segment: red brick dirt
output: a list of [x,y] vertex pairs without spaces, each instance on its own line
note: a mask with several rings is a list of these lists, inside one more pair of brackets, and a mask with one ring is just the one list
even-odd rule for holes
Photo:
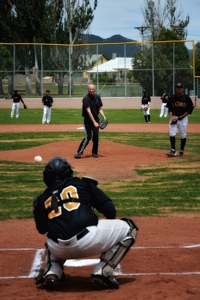
[[[200,215],[176,215],[165,217],[133,217],[139,228],[137,241],[123,260],[115,273],[120,286],[119,290],[112,290],[104,289],[92,283],[89,275],[92,267],[88,265],[79,267],[65,267],[66,283],[60,286],[54,291],[39,290],[35,285],[34,276],[39,268],[45,265],[33,264],[38,249],[44,249],[45,236],[39,235],[32,219],[24,220],[9,220],[0,222],[0,233],[1,237],[0,248],[0,299],[5,300],[66,299],[93,299],[98,300],[105,299],[109,300],[114,299],[142,299],[156,299],[160,300],[169,299],[192,300],[200,299],[200,252],[199,235]],[[149,165],[167,161],[166,151],[136,147],[110,142],[105,142],[100,139],[99,152],[99,158],[91,158],[91,142],[87,147],[82,158],[77,160],[73,156],[77,149],[79,142],[58,142],[22,150],[0,151],[0,159],[31,162],[36,155],[42,155],[44,165],[51,158],[57,155],[66,157],[80,176],[86,175],[95,177],[99,182],[110,182],[116,180],[133,180],[137,179],[134,169],[137,165]],[[79,125],[0,125],[0,132],[41,131],[67,131],[78,130]],[[112,125],[107,126],[106,131],[168,132],[168,126],[150,124]],[[200,132],[200,125],[190,125],[187,132]],[[42,263],[45,255],[41,254]],[[191,154],[186,151],[187,156]]]

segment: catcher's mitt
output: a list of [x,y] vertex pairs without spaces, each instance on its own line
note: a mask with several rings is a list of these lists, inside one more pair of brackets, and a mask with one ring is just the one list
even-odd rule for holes
[[145,111],[149,110],[148,109],[148,106],[147,106],[142,109]]
[[24,106],[24,109],[28,109],[27,108],[26,104],[22,105]]
[[106,119],[102,120],[99,124],[99,128],[103,130],[108,124],[108,121]]

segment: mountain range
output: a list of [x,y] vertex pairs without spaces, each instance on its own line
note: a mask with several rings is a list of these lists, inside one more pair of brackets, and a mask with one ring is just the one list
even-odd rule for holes
[[[120,35],[114,35],[106,39],[104,39],[99,36],[93,35],[94,34],[90,34],[88,35],[87,36],[87,43],[92,44],[98,44],[98,54],[103,54],[109,59],[113,58],[112,57],[113,53],[115,53],[117,57],[124,57],[125,55],[125,49],[126,51],[126,57],[133,57],[134,53],[141,49],[141,45],[139,44],[123,44],[126,42],[137,42],[137,41],[126,38]],[[91,46],[94,54],[97,52],[97,46]],[[99,45],[101,43],[120,43],[117,45],[118,44],[103,45]]]

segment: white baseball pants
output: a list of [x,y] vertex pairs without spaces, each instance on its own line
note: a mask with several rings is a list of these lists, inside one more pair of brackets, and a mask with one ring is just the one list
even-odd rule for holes
[[129,225],[125,221],[119,220],[109,220],[99,220],[98,226],[91,226],[87,227],[88,232],[85,236],[78,240],[76,236],[68,240],[62,240],[58,239],[58,243],[54,242],[53,240],[48,238],[47,241],[48,248],[51,253],[51,260],[54,261],[51,265],[51,267],[47,275],[52,273],[56,274],[59,279],[62,275],[63,271],[62,266],[58,263],[56,263],[56,258],[64,261],[68,259],[77,259],[101,254],[101,261],[95,266],[91,272],[91,274],[102,274],[102,269],[106,263],[103,261],[111,259],[118,249],[120,245],[119,243],[124,240],[127,236],[130,229]]

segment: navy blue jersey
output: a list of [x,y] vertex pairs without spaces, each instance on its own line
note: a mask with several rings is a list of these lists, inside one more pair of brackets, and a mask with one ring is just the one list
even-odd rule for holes
[[173,112],[171,113],[176,116],[180,116],[188,112],[188,114],[191,114],[193,110],[194,106],[192,101],[190,97],[188,95],[184,94],[181,96],[174,95],[170,97],[168,102],[167,103],[166,107],[170,108],[169,109],[169,112]]
[[95,120],[95,121],[99,122],[99,117],[98,119],[99,111],[99,110],[103,105],[102,101],[99,95],[95,94],[94,93],[94,97],[93,97],[89,94],[88,94],[83,98],[82,103],[83,103],[82,108],[82,115],[84,118],[84,122],[91,122],[91,120],[86,110],[86,108],[90,107],[91,112]]
[[112,219],[116,217],[116,210],[110,198],[95,185],[82,179],[76,177],[72,177],[62,186],[59,189],[57,195],[57,213],[52,202],[52,191],[48,188],[38,197],[36,205],[34,205],[34,214],[37,230],[42,234],[48,233],[48,236],[58,238],[65,240],[69,239],[84,229],[88,226],[97,225],[98,223],[98,218],[94,211],[95,208],[107,218]]

